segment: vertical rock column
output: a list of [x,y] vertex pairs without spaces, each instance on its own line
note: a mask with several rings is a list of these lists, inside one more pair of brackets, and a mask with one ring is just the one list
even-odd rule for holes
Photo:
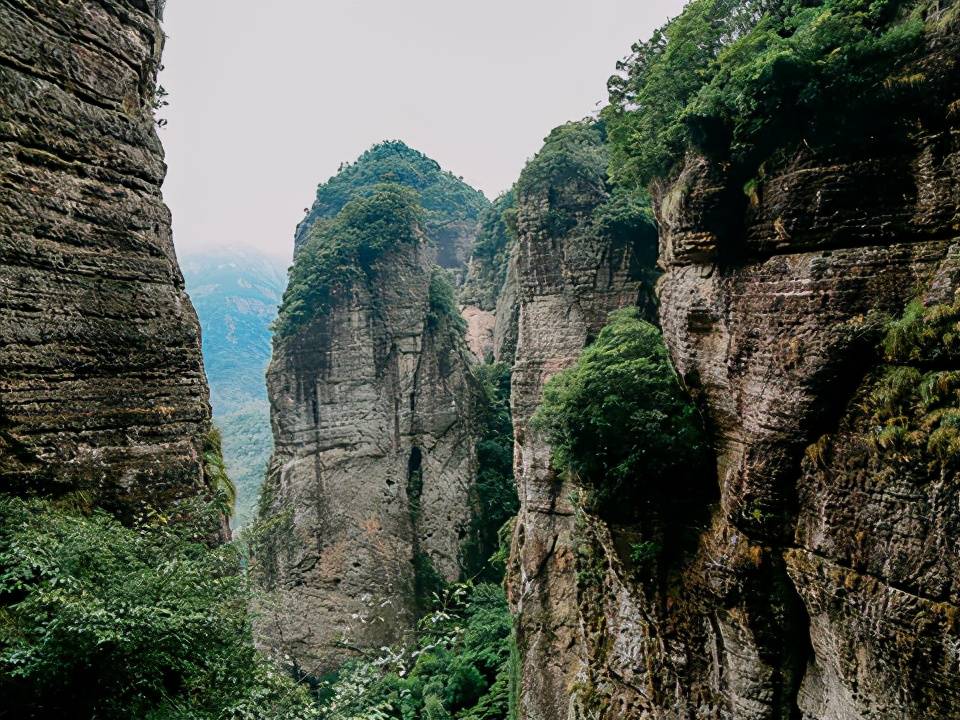
[[[582,643],[575,567],[574,510],[568,499],[574,488],[550,466],[551,448],[541,432],[531,425],[547,379],[576,362],[582,350],[606,323],[610,311],[639,304],[646,295],[632,245],[618,245],[595,234],[589,214],[607,198],[603,190],[574,183],[519,196],[518,243],[514,251],[508,292],[516,294],[520,314],[512,386],[512,408],[515,432],[515,469],[521,505],[514,538],[508,582],[509,598],[516,617],[517,639],[521,660],[518,716],[532,720],[567,718],[577,674],[582,671],[585,653]],[[556,206],[569,209],[576,219],[574,226],[560,235],[552,233],[547,222]]]
[[88,500],[127,517],[203,490],[202,444],[210,425],[207,387],[201,361],[199,328],[174,255],[169,214],[159,191],[166,170],[153,119],[154,88],[164,38],[151,3],[133,0],[0,0],[0,486],[5,492],[61,494],[81,490]]
[[266,608],[258,632],[263,643],[289,653],[303,672],[314,674],[332,671],[364,649],[372,651],[403,640],[413,629],[423,592],[437,576],[453,581],[460,577],[460,546],[471,520],[471,490],[475,474],[475,437],[471,422],[475,392],[464,340],[447,325],[429,321],[429,291],[436,250],[428,241],[394,248],[378,259],[368,279],[355,281],[338,293],[332,307],[289,338],[276,338],[268,379],[276,447],[264,489],[260,515],[274,525],[259,561],[275,603]]

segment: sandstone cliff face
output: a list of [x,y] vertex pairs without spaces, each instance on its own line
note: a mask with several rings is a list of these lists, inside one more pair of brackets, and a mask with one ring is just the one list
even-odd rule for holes
[[262,515],[281,525],[260,561],[277,604],[268,608],[259,632],[263,642],[291,654],[304,672],[319,673],[336,669],[359,648],[375,650],[404,639],[418,616],[418,597],[431,588],[432,573],[454,581],[461,572],[460,548],[471,518],[471,489],[475,473],[475,437],[471,422],[475,393],[468,352],[459,333],[444,321],[431,320],[430,285],[437,250],[426,240],[392,249],[377,260],[369,279],[352,283],[331,308],[289,339],[276,341],[268,376],[276,448],[264,490]]
[[[516,545],[514,592],[524,664],[524,718],[627,717],[763,720],[909,720],[960,717],[957,547],[960,518],[955,450],[937,460],[931,420],[914,416],[923,401],[897,400],[905,440],[886,439],[875,406],[899,376],[933,378],[951,413],[959,403],[950,380],[960,368],[956,357],[890,359],[877,348],[885,330],[913,298],[951,307],[960,288],[960,128],[957,41],[937,39],[919,68],[930,84],[930,103],[893,128],[885,142],[819,152],[804,148],[769,172],[750,201],[723,167],[694,156],[655,199],[661,234],[660,320],[677,369],[702,407],[715,444],[719,501],[704,504],[699,541],[659,583],[641,582],[630,571],[613,525],[581,513],[573,525],[562,484],[551,484],[545,449],[522,423],[538,387],[529,338],[550,338],[542,368],[564,364],[556,350],[575,343],[559,333],[543,333],[551,321],[528,309],[530,285],[523,285],[515,392],[518,472],[524,504]],[[550,277],[551,257],[542,257],[522,277]]]
[[88,500],[127,516],[203,489],[200,451],[210,426],[206,383],[201,362],[199,328],[174,256],[169,215],[159,191],[166,170],[153,119],[153,91],[164,38],[151,3],[133,0],[57,2],[53,0],[1,0],[0,5],[0,340],[0,481],[7,492],[63,494],[81,489]]
[[[515,301],[518,312],[516,351],[512,380],[512,409],[515,433],[515,471],[521,504],[513,541],[508,582],[509,599],[516,616],[517,643],[521,658],[518,710],[520,718],[567,718],[573,690],[586,658],[579,614],[575,509],[570,500],[574,488],[550,467],[550,445],[531,421],[540,401],[543,387],[550,377],[573,364],[583,349],[606,323],[609,311],[645,303],[650,291],[643,278],[649,277],[638,264],[638,249],[629,243],[615,243],[598,235],[590,222],[591,212],[607,199],[603,188],[570,180],[562,186],[519,196],[518,239],[497,317],[501,354],[509,331],[509,308]],[[564,234],[553,233],[548,223],[558,207],[572,212],[576,223]]]

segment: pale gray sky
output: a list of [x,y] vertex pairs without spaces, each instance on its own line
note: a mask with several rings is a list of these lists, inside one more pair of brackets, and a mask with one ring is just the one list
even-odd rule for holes
[[170,106],[159,112],[170,124],[160,131],[170,169],[163,191],[173,213],[175,243],[180,254],[213,247],[243,247],[289,258],[294,227],[313,200],[316,185],[378,140],[403,139],[491,197],[509,187],[552,126],[592,113],[605,97],[605,81],[630,45],[679,12],[684,0],[297,0],[168,0],[164,24],[168,38],[161,81],[170,94]]

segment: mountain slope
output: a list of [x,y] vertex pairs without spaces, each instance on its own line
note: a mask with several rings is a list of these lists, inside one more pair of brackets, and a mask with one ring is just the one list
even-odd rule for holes
[[224,455],[228,470],[237,487],[238,496],[234,524],[245,525],[255,504],[272,447],[264,372],[270,357],[271,327],[286,281],[283,265],[279,260],[247,251],[230,250],[186,256],[182,263],[188,290],[197,310],[202,325],[204,362],[210,385],[214,419],[222,434]]

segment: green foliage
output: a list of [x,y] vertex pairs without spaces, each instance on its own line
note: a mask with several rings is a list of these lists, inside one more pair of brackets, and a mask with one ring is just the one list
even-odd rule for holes
[[662,551],[662,547],[659,543],[652,541],[640,541],[642,542],[633,543],[630,548],[630,558],[632,563],[636,566],[643,567],[656,560],[656,559]]
[[512,189],[497,198],[492,204],[481,213],[476,237],[471,250],[471,257],[474,267],[466,285],[461,288],[461,299],[464,304],[475,304],[486,310],[493,310],[506,278],[510,251],[516,239],[516,191]]
[[378,186],[385,183],[402,185],[416,191],[419,203],[425,211],[426,227],[458,220],[476,220],[488,203],[482,193],[472,188],[450,173],[442,171],[438,163],[400,141],[386,141],[373,146],[355,162],[342,165],[337,174],[318,188],[315,202],[308,221],[335,218],[353,198],[376,193]]
[[960,298],[952,304],[940,304],[926,307],[918,300],[911,302],[907,307],[902,317],[890,323],[882,345],[887,361],[897,363],[911,362],[929,364],[960,361]]
[[593,344],[586,349],[573,367],[552,377],[544,389],[542,404],[534,420],[537,427],[545,430],[553,448],[553,462],[556,468],[569,472],[584,488],[591,490],[599,501],[616,496],[620,502],[644,493],[670,492],[667,485],[701,466],[705,445],[699,415],[684,391],[672,367],[659,330],[640,318],[636,308],[611,313],[610,321]]
[[438,598],[438,607],[420,621],[417,646],[410,650],[385,648],[380,658],[347,666],[324,693],[327,698],[320,711],[327,720],[366,720],[446,718],[462,720],[501,720],[508,717],[511,651],[511,622],[502,588],[489,584],[454,586]]
[[247,610],[249,594],[238,547],[229,545],[213,549],[191,540],[196,528],[155,525],[129,529],[100,511],[87,516],[52,507],[44,502],[0,498],[0,686],[6,710],[24,717],[85,717],[158,720],[287,719],[316,717],[306,693],[252,648]]
[[605,193],[607,157],[605,145],[606,137],[604,125],[590,120],[575,121],[556,127],[545,139],[543,147],[525,166],[516,185],[516,193],[521,197],[553,191],[571,184],[601,194]]
[[203,465],[204,477],[208,487],[212,490],[216,507],[225,517],[230,517],[235,510],[237,498],[237,489],[228,475],[223,456],[221,435],[219,430],[212,426],[204,438],[203,455]]
[[960,359],[960,298],[953,303],[925,306],[919,301],[910,302],[901,318],[890,322],[882,344],[885,359],[891,364],[882,369],[867,398],[865,406],[874,429],[871,440],[879,451],[896,453],[904,458],[920,457],[936,463],[942,468],[954,468],[960,458],[960,370],[944,369],[944,365],[955,367]]
[[638,188],[670,173],[689,147],[754,168],[775,150],[803,140],[809,143],[859,142],[891,116],[891,108],[914,98],[924,79],[899,77],[899,70],[914,54],[924,34],[923,11],[931,4],[923,0],[692,0],[679,16],[655,32],[650,40],[636,43],[609,83],[610,104],[602,114],[611,136],[611,171],[616,181]]
[[554,129],[546,139],[543,148],[525,167],[516,186],[518,198],[545,197],[547,201],[540,211],[542,228],[552,237],[562,237],[578,227],[588,234],[608,240],[613,247],[634,247],[636,260],[644,268],[654,269],[657,255],[657,231],[649,197],[645,191],[611,186],[607,176],[609,154],[605,123],[587,119],[566,124]]
[[310,237],[297,254],[275,325],[278,336],[288,336],[319,313],[328,308],[333,297],[351,281],[369,274],[375,261],[385,252],[394,247],[417,242],[420,235],[422,212],[415,191],[401,185],[387,184],[372,187],[369,195],[355,197],[347,202],[333,219],[316,224]]
[[516,236],[515,220],[516,194],[515,190],[511,189],[497,197],[492,204],[480,214],[477,237],[472,248],[472,255],[492,262],[496,257],[504,258],[505,264],[505,253]]
[[432,272],[428,292],[428,310],[426,318],[428,329],[434,332],[447,328],[454,335],[459,338],[463,336],[467,328],[467,322],[460,313],[457,301],[456,291],[451,281],[449,272],[435,265]]
[[480,386],[481,394],[477,417],[480,433],[476,448],[478,466],[476,480],[473,490],[475,507],[467,540],[464,544],[464,564],[466,575],[493,582],[501,580],[506,560],[497,552],[502,543],[501,530],[520,509],[513,472],[513,431],[510,407],[510,367],[505,363],[479,364],[473,368],[473,373]]

